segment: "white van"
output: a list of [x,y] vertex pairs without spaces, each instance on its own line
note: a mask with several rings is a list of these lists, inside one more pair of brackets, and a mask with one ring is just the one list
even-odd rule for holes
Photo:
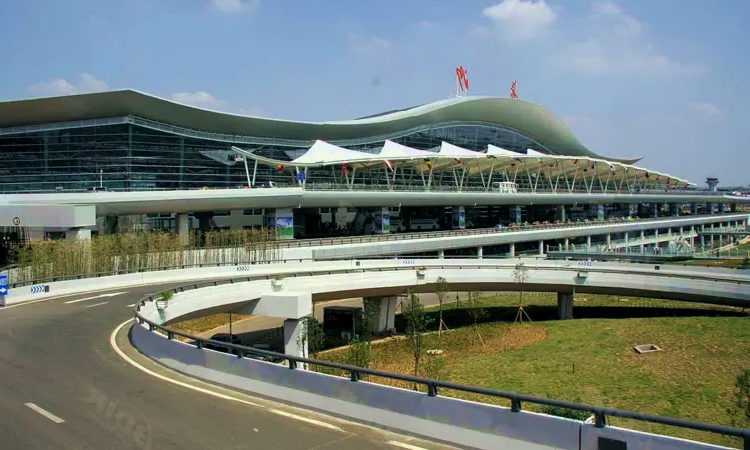
[[517,194],[517,187],[516,183],[512,182],[492,182],[492,191],[495,192],[502,193]]

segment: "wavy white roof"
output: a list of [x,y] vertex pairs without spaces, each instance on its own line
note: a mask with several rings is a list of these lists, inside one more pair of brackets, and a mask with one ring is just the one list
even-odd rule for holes
[[418,158],[435,157],[437,153],[411,148],[389,140],[386,140],[380,152],[376,156],[380,158],[389,159]]

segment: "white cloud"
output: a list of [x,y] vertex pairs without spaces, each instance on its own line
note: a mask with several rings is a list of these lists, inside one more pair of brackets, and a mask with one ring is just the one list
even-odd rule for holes
[[585,74],[668,75],[704,72],[706,67],[695,64],[682,62],[661,53],[645,38],[643,24],[610,1],[594,3],[589,25],[589,38],[567,42],[561,50],[550,59],[557,65],[566,69]]
[[392,44],[390,41],[383,38],[377,37],[363,38],[353,32],[349,32],[347,35],[348,42],[354,52],[360,55],[368,55],[379,54],[388,51]]
[[422,29],[431,29],[435,27],[437,25],[433,22],[428,20],[421,20],[418,25]]
[[481,14],[494,21],[497,28],[505,38],[512,40],[526,40],[537,36],[557,18],[556,13],[546,4],[545,0],[502,0],[501,2],[492,6],[485,8]]
[[208,92],[200,91],[196,91],[194,92],[184,92],[172,94],[172,100],[182,103],[203,108],[216,110],[223,109],[227,104],[227,102],[216,98]]
[[613,23],[613,27],[615,32],[624,36],[635,36],[640,35],[643,29],[643,25],[635,18],[627,14],[615,4],[610,1],[604,1],[600,2],[595,2],[593,6],[593,12],[605,18],[609,18]]
[[711,102],[694,102],[689,105],[690,111],[696,114],[707,117],[720,117],[725,115],[724,111]]
[[259,4],[259,0],[210,0],[211,6],[219,11],[226,13],[233,13],[245,10],[251,10],[256,8]]
[[58,96],[107,91],[109,88],[105,82],[96,78],[88,73],[82,73],[78,82],[74,84],[62,78],[56,78],[49,81],[35,84],[29,87],[29,91],[36,95],[43,96]]

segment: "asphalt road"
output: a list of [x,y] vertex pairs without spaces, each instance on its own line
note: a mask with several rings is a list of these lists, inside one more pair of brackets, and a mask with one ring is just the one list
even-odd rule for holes
[[[101,293],[72,296],[0,309],[0,446],[3,450],[60,449],[221,449],[352,450],[411,448],[442,449],[448,447],[263,400],[183,377],[149,360],[129,346],[126,333],[130,323],[116,337],[117,346],[142,368],[133,365],[116,352],[110,342],[110,337],[119,325],[132,317],[132,305],[145,294],[162,291],[174,285],[116,289],[106,296]],[[211,390],[225,398],[198,391],[195,387]],[[162,374],[183,384],[159,378],[153,374]]]

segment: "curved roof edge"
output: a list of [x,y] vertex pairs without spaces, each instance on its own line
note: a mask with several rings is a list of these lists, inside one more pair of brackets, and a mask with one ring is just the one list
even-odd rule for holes
[[402,131],[419,127],[460,122],[502,127],[533,140],[553,154],[596,158],[629,164],[633,164],[643,158],[615,158],[600,156],[583,145],[564,122],[542,106],[518,99],[491,97],[455,97],[409,108],[357,119],[337,121],[297,121],[273,118],[263,118],[213,110],[190,105],[131,89],[125,89],[106,92],[0,102],[0,127],[21,126],[126,116],[134,116],[189,129],[222,134],[296,140],[313,143],[316,139],[332,143],[378,136],[394,136]]

